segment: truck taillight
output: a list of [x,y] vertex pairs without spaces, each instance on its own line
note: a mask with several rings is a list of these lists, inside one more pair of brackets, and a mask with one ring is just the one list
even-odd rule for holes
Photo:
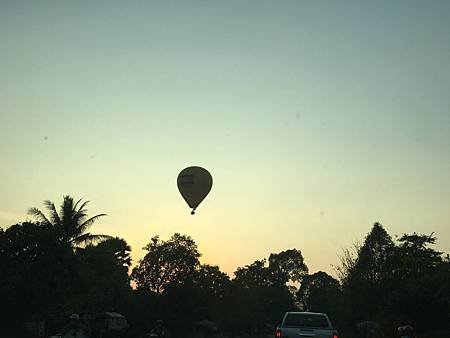
[[[275,333],[275,338],[281,338],[282,336],[281,330],[279,329],[277,329]],[[334,337],[332,338],[336,338],[338,337]]]
[[337,333],[333,333],[333,338],[339,338]]

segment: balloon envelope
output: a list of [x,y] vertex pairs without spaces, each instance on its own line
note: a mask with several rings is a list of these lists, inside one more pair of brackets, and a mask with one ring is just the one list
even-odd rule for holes
[[211,174],[205,169],[201,167],[196,166],[192,166],[182,170],[178,176],[177,181],[177,185],[180,192],[182,196],[189,206],[194,210],[195,210],[208,194],[212,188],[213,180]]

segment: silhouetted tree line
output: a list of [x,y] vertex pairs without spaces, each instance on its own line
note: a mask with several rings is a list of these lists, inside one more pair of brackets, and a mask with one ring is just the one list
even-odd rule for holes
[[114,311],[125,315],[130,324],[127,336],[138,337],[150,331],[156,320],[162,319],[173,337],[192,337],[197,324],[207,320],[231,336],[247,333],[260,334],[271,333],[287,311],[296,310],[326,312],[344,336],[362,336],[356,329],[358,323],[369,321],[378,322],[386,336],[395,336],[395,327],[408,323],[413,325],[421,332],[450,328],[450,259],[431,247],[437,239],[432,235],[406,234],[394,241],[380,223],[375,223],[362,243],[342,252],[340,265],[336,267],[337,279],[322,271],[309,274],[301,250],[293,249],[271,254],[267,259],[258,260],[236,270],[232,279],[217,266],[201,264],[197,245],[191,237],[176,233],[166,241],[154,236],[145,248],[146,254],[131,271],[130,247],[125,240],[105,235],[94,235],[88,232],[89,227],[103,214],[88,218],[85,204],[66,195],[58,213],[53,203],[46,201],[47,215],[35,208],[29,210],[37,221],[16,224],[4,229],[0,228],[0,271],[1,329],[6,337],[25,336],[25,323],[35,320],[45,320],[47,334],[55,333],[62,327],[70,314],[96,313]]

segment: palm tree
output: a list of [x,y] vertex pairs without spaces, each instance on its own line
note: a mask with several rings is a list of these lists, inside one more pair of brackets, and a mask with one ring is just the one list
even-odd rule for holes
[[53,202],[48,200],[44,201],[44,205],[49,212],[49,218],[42,211],[37,208],[30,208],[28,213],[33,216],[43,225],[52,228],[57,234],[59,239],[63,242],[68,244],[72,247],[75,247],[92,243],[98,243],[113,237],[106,235],[95,235],[85,231],[99,218],[107,214],[99,214],[89,218],[88,219],[85,207],[90,201],[86,201],[80,204],[82,198],[75,203],[71,196],[64,196],[64,200],[60,207],[60,212],[58,213]]

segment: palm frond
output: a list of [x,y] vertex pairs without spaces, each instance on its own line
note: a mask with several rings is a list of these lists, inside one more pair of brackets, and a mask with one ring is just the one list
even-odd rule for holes
[[47,225],[52,225],[52,224],[45,215],[44,213],[37,208],[31,208],[28,210],[28,214],[34,216],[38,221],[46,224]]
[[62,203],[60,207],[61,211],[61,216],[63,220],[66,219],[71,219],[74,213],[73,205],[73,199],[72,197],[67,195],[66,197],[65,195]]
[[75,238],[70,241],[77,245],[82,245],[97,244],[104,241],[114,238],[114,237],[107,235],[99,234],[95,234],[95,235],[88,233],[86,233],[82,235]]
[[50,218],[53,224],[55,225],[59,225],[61,222],[60,218],[55,206],[51,201],[45,199],[44,204],[46,207],[50,212]]
[[70,240],[70,242],[71,242],[75,244],[84,244],[91,235],[90,233],[86,233],[84,234],[83,234]]
[[[85,210],[85,206],[91,201],[86,200],[88,201],[83,202],[78,209],[77,212],[84,212]],[[73,208],[76,209],[76,207]]]
[[103,216],[107,216],[107,214],[99,214],[90,218],[81,224],[77,227],[77,232],[79,233],[83,233],[99,218]]
[[75,213],[73,199],[70,195],[65,196],[62,203],[60,207],[60,212],[61,224],[66,238],[72,238],[76,237],[80,234],[76,232],[76,228],[78,227],[78,223],[74,219],[73,217]]
[[80,199],[75,203],[74,208],[75,209],[76,209],[78,205],[82,200],[82,198]]
[[73,218],[76,223],[78,224],[84,222],[85,219],[87,215],[86,212],[85,207],[89,202],[90,201],[86,201],[82,203],[80,207],[79,207],[77,211],[76,208],[77,204],[82,200],[80,199],[75,205],[73,210],[74,210]]

